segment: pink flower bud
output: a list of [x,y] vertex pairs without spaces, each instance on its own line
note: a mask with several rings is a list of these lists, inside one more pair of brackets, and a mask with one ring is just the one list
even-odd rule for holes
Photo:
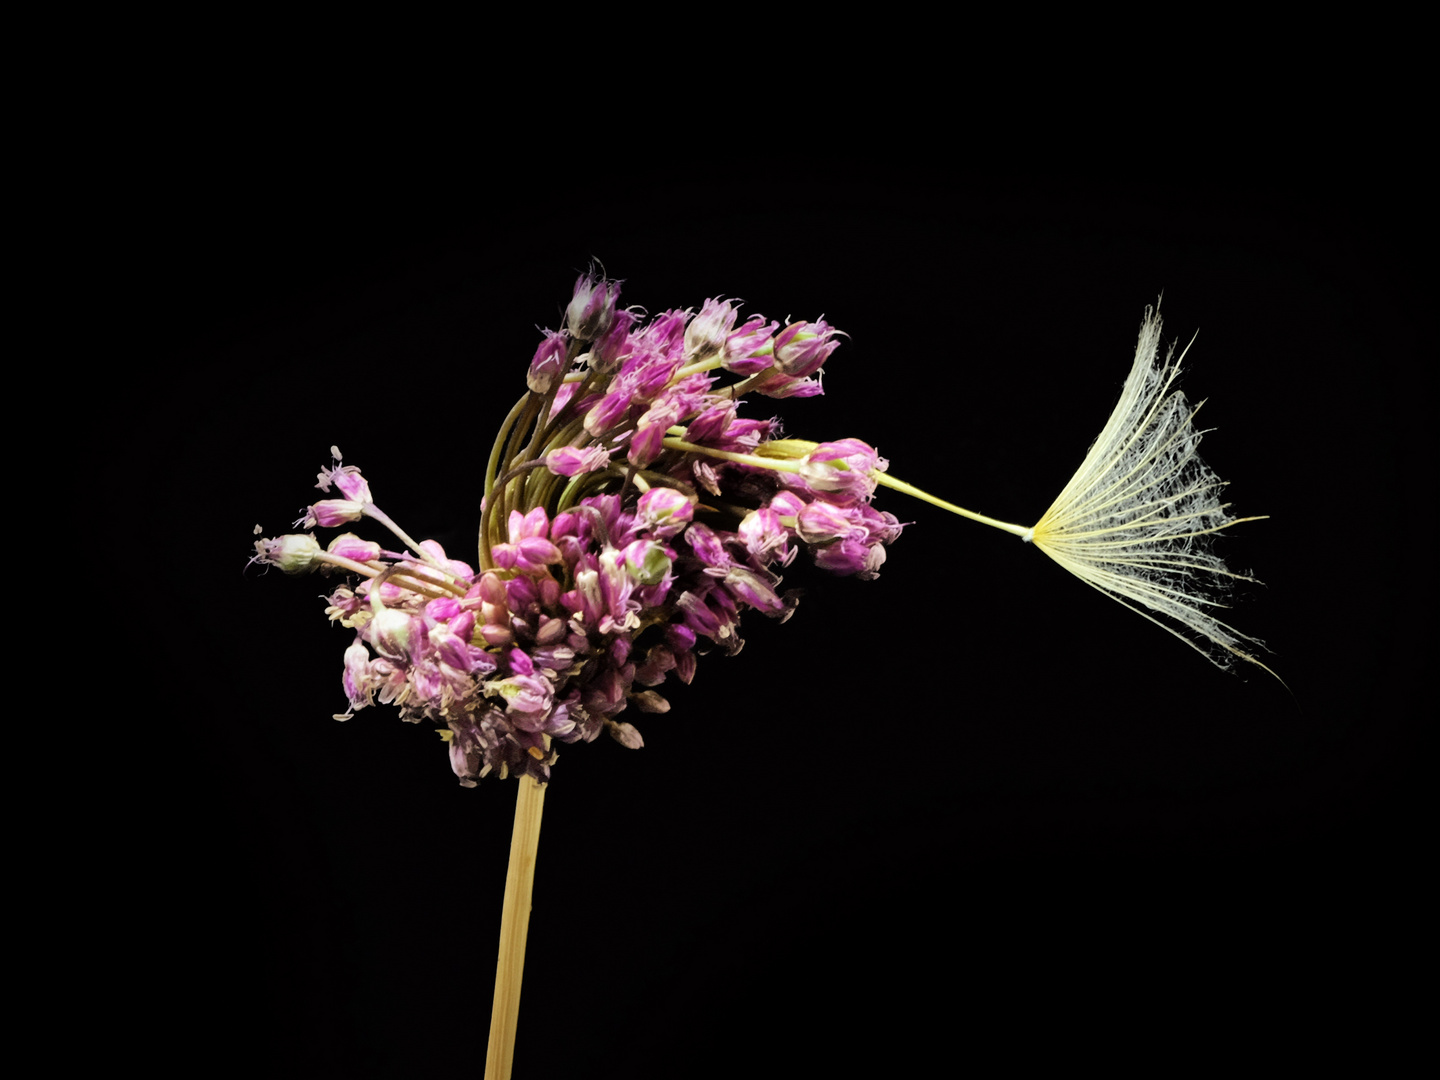
[[667,539],[676,535],[692,520],[694,507],[690,498],[676,489],[667,487],[654,487],[639,498],[636,510],[636,522],[642,529],[658,539]]
[[837,331],[824,322],[823,318],[814,323],[801,322],[789,325],[774,338],[774,360],[776,369],[790,378],[805,378],[818,370],[838,346],[839,342],[834,339]]
[[744,376],[752,375],[771,366],[774,361],[772,336],[779,324],[773,321],[767,322],[762,316],[756,315],[727,337],[724,352],[723,367],[732,373]]
[[305,516],[296,522],[306,528],[321,527],[332,527],[360,520],[366,504],[357,501],[332,499],[318,502],[309,508]]
[[587,274],[577,279],[573,295],[566,313],[568,330],[577,340],[589,342],[604,335],[611,325],[621,283],[602,279],[597,280]]
[[857,439],[844,439],[835,442],[819,444],[802,462],[799,475],[814,491],[835,493],[830,497],[836,501],[869,500],[877,486],[871,472],[885,470],[889,465],[873,448]]
[[686,359],[691,362],[706,360],[718,353],[725,345],[737,315],[735,308],[730,302],[719,298],[705,300],[701,311],[686,327],[684,338]]
[[594,446],[583,449],[569,446],[555,448],[547,453],[545,459],[547,469],[554,475],[570,477],[595,471],[609,464],[610,451],[600,446]]
[[545,337],[532,358],[527,376],[527,384],[530,390],[537,393],[546,393],[561,375],[566,355],[567,343],[564,334],[543,330]]
[[363,540],[351,533],[345,533],[334,538],[327,546],[327,551],[332,554],[363,563],[379,559],[382,549],[378,543]]

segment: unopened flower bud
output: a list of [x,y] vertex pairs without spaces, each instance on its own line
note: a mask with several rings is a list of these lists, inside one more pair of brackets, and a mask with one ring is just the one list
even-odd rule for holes
[[684,336],[684,347],[687,360],[691,362],[706,360],[718,353],[725,345],[737,314],[731,302],[716,298],[705,300],[700,313],[692,319],[686,328]]
[[363,563],[378,559],[382,549],[377,542],[363,540],[351,533],[344,533],[331,540],[326,549],[331,554]]
[[554,475],[569,477],[591,472],[604,467],[609,463],[611,451],[601,446],[593,446],[583,449],[565,445],[549,451],[545,457],[546,468]]
[[410,659],[412,647],[416,640],[416,620],[399,610],[382,606],[376,601],[371,605],[378,608],[366,629],[368,639],[378,652],[391,659],[404,662]]
[[628,351],[629,341],[629,331],[637,320],[632,312],[622,309],[614,313],[610,329],[593,343],[590,353],[592,368],[601,374],[610,374],[617,370]]
[[606,720],[606,731],[619,743],[629,749],[638,749],[644,746],[643,738],[638,730],[632,724]]
[[256,556],[250,561],[278,567],[284,573],[293,575],[309,572],[317,567],[313,558],[322,551],[314,536],[307,534],[290,534],[271,539],[263,538],[255,541]]
[[624,556],[626,568],[631,577],[641,585],[653,585],[662,581],[671,570],[673,561],[663,546],[651,540],[636,540],[624,549]]
[[814,323],[801,322],[789,325],[776,336],[774,342],[774,362],[777,370],[792,378],[804,378],[816,372],[840,343],[834,340],[837,330],[825,323],[823,318]]
[[767,320],[757,314],[728,336],[725,344],[723,366],[732,373],[744,376],[752,375],[771,366],[774,361],[772,336],[779,323]]
[[679,533],[693,518],[693,501],[683,493],[671,487],[654,487],[639,498],[636,510],[636,521],[644,523],[645,529],[658,539],[667,539]]
[[670,705],[667,699],[653,689],[631,694],[631,701],[643,712],[655,714],[667,713],[670,709]]
[[548,392],[556,380],[562,374],[566,353],[567,343],[563,334],[547,330],[543,330],[545,337],[533,356],[527,376],[527,385],[531,391],[542,394]]
[[602,278],[597,280],[586,274],[577,279],[572,299],[567,309],[567,325],[571,333],[576,339],[588,342],[602,336],[609,328],[614,315],[615,303],[619,294],[619,283]]
[[365,503],[351,500],[329,499],[318,502],[309,507],[305,516],[297,520],[296,524],[306,528],[321,527],[327,528],[358,521],[364,514]]

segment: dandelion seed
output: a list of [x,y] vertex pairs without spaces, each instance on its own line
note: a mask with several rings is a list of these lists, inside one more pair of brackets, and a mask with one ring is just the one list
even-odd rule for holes
[[1263,644],[1215,617],[1235,582],[1257,580],[1232,571],[1210,549],[1210,538],[1231,525],[1264,517],[1235,518],[1219,496],[1225,484],[1197,455],[1204,431],[1193,424],[1197,410],[1175,386],[1185,354],[1175,359],[1173,345],[1159,362],[1161,320],[1157,309],[1147,307],[1132,368],[1116,407],[1076,474],[1025,538],[1070,572],[1180,638],[1223,669],[1237,657],[1271,670],[1249,653],[1247,644]]
[[1185,354],[1175,359],[1173,349],[1158,363],[1161,322],[1157,309],[1147,307],[1132,368],[1118,404],[1077,472],[1036,525],[1030,528],[994,519],[940,499],[886,473],[871,473],[876,482],[970,519],[1021,536],[1082,580],[1180,638],[1223,669],[1238,657],[1276,674],[1245,649],[1264,644],[1215,617],[1235,582],[1257,580],[1232,571],[1209,549],[1212,536],[1231,525],[1264,517],[1234,518],[1218,495],[1225,485],[1197,454],[1203,431],[1192,424],[1199,405],[1192,406],[1175,386]]

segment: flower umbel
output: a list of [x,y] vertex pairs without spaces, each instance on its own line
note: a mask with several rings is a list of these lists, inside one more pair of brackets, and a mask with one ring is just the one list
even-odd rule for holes
[[670,706],[657,688],[671,675],[689,684],[700,654],[741,649],[740,617],[751,608],[783,621],[793,613],[799,594],[781,591],[781,570],[804,548],[826,570],[874,578],[901,524],[869,505],[885,459],[856,438],[823,444],[781,439],[778,421],[740,418],[741,395],[808,396],[821,392],[814,376],[840,343],[826,322],[792,324],[774,338],[779,325],[754,315],[735,331],[737,300],[707,299],[699,313],[672,309],[643,324],[630,310],[616,310],[619,283],[585,275],[577,283],[561,329],[546,330],[525,375],[527,388],[499,430],[485,474],[477,568],[450,558],[434,541],[415,542],[378,507],[359,470],[340,462],[321,470],[319,487],[345,496],[310,505],[298,524],[308,528],[378,522],[401,542],[396,551],[346,532],[323,550],[309,534],[259,540],[254,560],[286,571],[344,573],[348,580],[329,596],[329,616],[357,634],[344,656],[342,682],[351,715],[375,702],[396,704],[405,721],[436,724],[463,786],[493,772],[548,780],[557,742],[593,741],[603,730],[630,749],[644,745],[639,730],[615,718],[632,705],[639,713],[664,714]]

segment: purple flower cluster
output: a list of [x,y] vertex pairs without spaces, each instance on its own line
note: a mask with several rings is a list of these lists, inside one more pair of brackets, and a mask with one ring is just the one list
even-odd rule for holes
[[[699,312],[668,310],[645,324],[637,311],[617,308],[619,283],[586,275],[577,282],[562,330],[545,332],[528,370],[527,390],[501,428],[486,473],[478,568],[449,557],[434,540],[416,543],[379,509],[358,470],[339,461],[321,472],[318,487],[344,496],[311,504],[297,524],[308,530],[370,519],[389,529],[404,545],[395,551],[345,532],[324,547],[309,533],[257,540],[254,560],[294,574],[319,570],[348,576],[329,597],[329,617],[357,633],[344,658],[345,719],[376,701],[398,705],[403,720],[438,724],[455,772],[465,787],[491,772],[548,780],[557,742],[592,741],[603,730],[629,748],[644,745],[638,730],[617,717],[631,706],[644,713],[664,713],[670,705],[657,689],[671,675],[689,684],[700,653],[740,651],[740,616],[750,608],[783,621],[793,612],[798,595],[780,591],[781,574],[803,546],[825,570],[873,579],[902,525],[869,504],[885,461],[858,439],[821,443],[781,438],[778,421],[740,418],[741,394],[797,398],[819,394],[819,370],[838,345],[837,332],[822,320],[781,325],[756,315],[739,324],[734,301],[707,299]],[[739,381],[718,387],[727,372]]]

